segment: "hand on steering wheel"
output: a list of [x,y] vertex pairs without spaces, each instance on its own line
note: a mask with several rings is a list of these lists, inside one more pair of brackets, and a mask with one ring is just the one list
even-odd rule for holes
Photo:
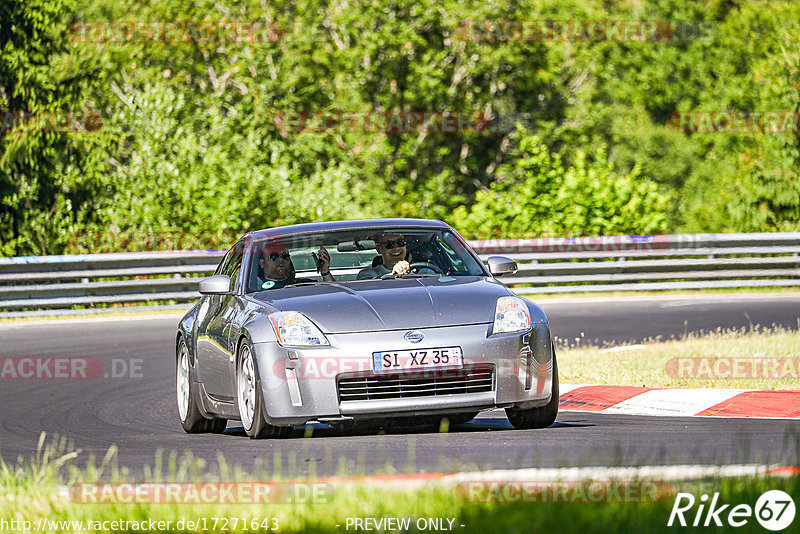
[[409,273],[411,268],[409,264],[406,260],[401,260],[396,263],[392,269],[392,273],[390,274],[397,275],[403,275]]
[[436,265],[428,262],[421,261],[419,262],[414,262],[410,264],[410,269],[413,270],[417,267],[417,270],[413,272],[419,272],[419,269],[426,268],[431,270],[439,274],[444,274],[442,270]]

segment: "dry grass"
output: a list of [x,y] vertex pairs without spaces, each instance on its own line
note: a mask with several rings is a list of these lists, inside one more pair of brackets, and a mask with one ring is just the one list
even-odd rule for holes
[[680,340],[612,348],[580,347],[562,349],[558,356],[561,382],[573,384],[604,384],[655,387],[720,388],[777,390],[782,389],[800,389],[800,332],[779,329],[766,329],[746,332],[742,331],[718,332],[703,336],[689,336]]

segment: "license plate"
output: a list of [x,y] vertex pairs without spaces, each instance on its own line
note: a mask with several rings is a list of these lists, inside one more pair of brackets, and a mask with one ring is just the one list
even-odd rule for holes
[[460,347],[445,347],[440,348],[405,350],[373,352],[373,370],[377,373],[394,372],[423,369],[443,369],[462,368],[463,364],[462,357],[462,351]]

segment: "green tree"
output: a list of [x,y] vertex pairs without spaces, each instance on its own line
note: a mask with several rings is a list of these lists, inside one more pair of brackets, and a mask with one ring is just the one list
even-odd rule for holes
[[65,131],[56,123],[65,118],[80,131],[87,126],[87,106],[84,95],[92,74],[83,58],[73,55],[67,37],[67,25],[73,5],[72,0],[6,0],[0,6],[0,109],[3,113],[0,130],[0,254],[50,253],[72,231],[76,231],[93,218],[95,202],[102,193],[102,176],[98,171],[97,135],[85,133],[77,134]]
[[481,191],[471,209],[459,208],[454,214],[453,223],[471,238],[600,235],[624,233],[646,234],[663,232],[667,229],[665,211],[669,197],[660,193],[656,184],[641,177],[637,166],[629,172],[620,172],[608,163],[604,149],[598,149],[591,161],[582,152],[578,152],[572,165],[565,166],[559,153],[551,153],[538,137],[520,128],[516,133],[519,143],[519,151],[511,161],[500,169],[498,181],[485,191]]
[[[212,0],[9,0],[0,5],[0,107],[16,111],[95,110],[103,117],[103,127],[91,135],[0,131],[0,238],[4,254],[60,253],[71,236],[94,232],[233,235],[254,228],[315,220],[384,216],[436,217],[455,222],[470,234],[513,232],[519,235],[676,231],[748,231],[792,229],[799,223],[797,135],[686,134],[669,123],[675,112],[694,110],[796,110],[798,101],[797,46],[800,3],[792,1],[666,0],[622,0],[486,2],[475,0],[224,1]],[[503,20],[662,20],[675,28],[671,39],[652,42],[554,42],[482,40],[464,29],[466,21]],[[452,132],[294,132],[281,121],[289,113],[339,111],[466,111],[492,118],[491,126]],[[207,21],[250,21],[269,24],[277,33],[255,42],[205,39],[171,42],[69,41],[66,28],[74,21]]]

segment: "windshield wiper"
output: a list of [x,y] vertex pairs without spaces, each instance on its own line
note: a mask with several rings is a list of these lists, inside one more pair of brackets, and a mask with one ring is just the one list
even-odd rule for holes
[[319,281],[302,281],[304,282],[300,282],[283,286],[285,288],[293,287],[308,286],[330,283],[331,282]]
[[381,280],[396,279],[408,279],[419,278],[436,277],[447,276],[447,275],[435,273],[414,273],[400,274],[388,273],[380,277]]

